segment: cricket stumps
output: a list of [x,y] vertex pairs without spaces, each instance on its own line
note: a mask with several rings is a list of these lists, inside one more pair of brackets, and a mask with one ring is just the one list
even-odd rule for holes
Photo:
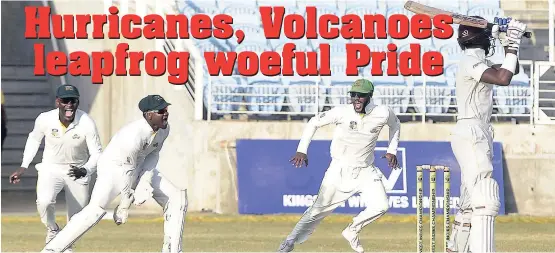
[[436,165],[420,165],[416,167],[417,171],[416,175],[417,179],[417,252],[423,252],[423,223],[424,207],[423,203],[424,189],[423,190],[424,182],[424,172],[425,170],[429,171],[429,191],[430,237],[430,252],[435,252],[436,248],[436,205],[437,201],[436,196],[436,183],[437,171],[443,171],[443,183],[444,185],[443,190],[444,194],[443,198],[444,222],[444,235],[443,252],[446,248],[449,240],[450,228],[450,172],[449,167]]

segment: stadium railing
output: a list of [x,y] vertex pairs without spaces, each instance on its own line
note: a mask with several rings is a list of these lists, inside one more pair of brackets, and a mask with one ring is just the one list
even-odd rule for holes
[[[249,115],[251,119],[279,119],[310,116],[339,104],[348,103],[346,84],[353,81],[347,76],[334,74],[331,78],[321,77],[266,77],[258,76],[245,78],[240,76],[222,77],[212,77],[205,74],[204,85],[195,84],[197,93],[205,93],[197,96],[197,111],[204,110],[203,115],[196,114],[196,119],[216,119],[225,116]],[[447,72],[443,76],[431,78],[375,77],[363,76],[374,80],[376,84],[375,103],[388,105],[394,108],[399,116],[406,116],[408,120],[456,120],[456,103],[454,83],[454,71],[449,72],[451,65],[445,64]],[[193,40],[201,53],[207,51],[245,51],[248,44],[257,51],[277,50],[286,42],[294,42],[305,51],[317,51],[317,44],[323,40],[267,40],[261,37],[260,20],[256,11],[258,7],[266,5],[281,5],[287,7],[288,13],[304,13],[304,8],[308,2],[303,0],[267,0],[247,1],[225,0],[176,0],[180,13],[191,15],[198,13],[204,13],[210,16],[223,12],[233,16],[237,27],[243,25],[249,38],[241,45],[234,44],[234,38],[227,40]],[[543,111],[534,109],[536,99],[532,77],[535,73],[533,61],[521,61],[527,70],[521,69],[522,74],[515,76],[512,84],[508,87],[494,86],[494,118],[498,120],[506,119],[539,122],[535,117]],[[388,16],[398,13],[413,15],[402,8],[404,1],[389,0],[356,1],[334,0],[318,1],[319,13],[334,13],[338,15],[352,13],[360,15],[378,13]],[[464,14],[479,15],[492,20],[496,16],[504,16],[504,10],[499,1],[492,1],[458,0],[445,4],[441,1],[428,0],[429,3],[442,8],[452,9]],[[454,65],[461,55],[460,48],[454,39],[448,40],[431,39],[417,42],[422,45],[424,51],[437,50]],[[374,50],[390,43],[396,43],[400,49],[415,41],[408,38],[403,40],[326,41],[331,44],[364,43]],[[499,47],[493,57],[502,60],[503,50]],[[335,53],[341,55],[346,52],[332,50],[332,59]],[[343,73],[344,71],[333,70],[334,73]]]
[[534,99],[533,110],[533,124],[555,124],[555,62],[548,62],[542,61],[540,62],[535,62],[534,67],[535,71],[533,76],[534,92],[533,101]]
[[[341,104],[349,103],[348,90],[354,80],[362,77],[374,79],[362,72],[359,77],[337,77],[330,81],[330,77],[309,76],[305,77],[295,76],[266,77],[260,76],[253,77],[233,76],[209,76],[205,87],[203,101],[197,101],[197,106],[206,106],[207,110],[208,120],[224,115],[233,115],[244,114],[257,119],[273,119],[277,115],[300,116],[310,117],[316,113]],[[387,105],[393,108],[399,116],[417,116],[423,122],[430,118],[445,118],[449,121],[456,118],[456,103],[454,73],[453,69],[438,77],[408,77],[399,82],[396,77],[383,76],[375,85],[374,103]],[[505,118],[525,118],[532,121],[532,110],[534,97],[532,76],[534,72],[534,65],[532,61],[520,61],[521,67],[521,73],[513,79],[511,85],[506,87],[494,86],[494,117]],[[457,66],[452,61],[444,66]],[[392,83],[387,83],[387,78],[392,79]]]
[[[257,76],[248,78],[240,76],[219,77],[209,76],[204,71],[204,77],[196,78],[189,83],[195,88],[196,120],[217,119],[223,116],[247,115],[253,119],[287,119],[307,117],[336,105],[348,103],[345,84],[353,81],[345,76],[321,77],[267,77]],[[432,78],[370,77],[376,81],[375,103],[386,104],[394,108],[400,116],[406,116],[408,120],[420,120],[425,123],[428,119],[453,121],[456,117],[456,103],[453,71],[449,72],[450,66],[446,64],[446,75]],[[303,13],[308,1],[301,0],[264,0],[248,1],[226,0],[175,0],[179,12],[190,16],[200,12],[212,16],[220,12],[232,15],[236,21],[234,25],[243,27],[249,38],[241,46],[234,43],[234,37],[230,40],[200,40],[192,39],[200,54],[207,51],[245,51],[248,43],[254,44],[256,51],[277,50],[284,42],[293,42],[298,45],[311,47],[316,51],[317,40],[267,40],[260,36],[261,29],[252,29],[260,26],[260,18],[256,14],[256,8],[265,5],[279,5],[286,6],[289,13]],[[494,120],[515,119],[533,122],[542,122],[552,115],[537,106],[550,102],[537,93],[548,93],[534,88],[539,81],[532,61],[520,61],[527,70],[521,69],[522,74],[515,76],[512,84],[508,87],[494,86]],[[334,0],[317,1],[319,8],[325,12],[340,14],[349,13],[364,14],[379,13],[389,16],[396,13],[411,15],[402,8],[404,1],[388,0],[356,1]],[[490,19],[496,16],[504,16],[504,10],[499,1],[492,1],[458,0],[443,5],[441,1],[428,0],[435,6],[446,8],[451,7],[464,14],[480,15]],[[419,41],[424,47],[439,51],[449,60],[459,60],[460,50],[454,40],[433,40]],[[397,41],[389,40],[401,47],[411,40]],[[543,103],[536,105],[537,99],[543,99]],[[550,17],[550,28],[554,20]],[[550,42],[554,34],[550,31]],[[371,44],[372,49],[379,45]],[[495,55],[502,58],[503,53]],[[372,42],[364,39],[365,44]],[[327,41],[331,44],[336,41]]]

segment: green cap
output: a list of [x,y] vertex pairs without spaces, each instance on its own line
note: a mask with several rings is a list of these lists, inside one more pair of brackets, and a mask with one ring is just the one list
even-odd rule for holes
[[364,93],[373,93],[374,89],[372,82],[366,79],[357,79],[353,84],[349,93],[353,92]]
[[56,95],[57,98],[79,98],[80,96],[78,89],[75,86],[66,84],[67,85],[62,85],[57,88]]
[[165,101],[165,99],[159,95],[149,95],[141,99],[141,100],[138,105],[139,109],[143,112],[158,110],[159,110],[163,109],[172,104]]

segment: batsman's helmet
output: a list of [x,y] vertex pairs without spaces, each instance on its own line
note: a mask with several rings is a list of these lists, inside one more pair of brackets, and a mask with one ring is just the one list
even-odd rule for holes
[[[491,29],[474,27],[460,24],[458,30],[458,36],[457,41],[462,50],[469,48],[481,48],[485,50],[485,54],[489,55],[490,51],[493,55],[494,50],[494,39],[491,34]],[[471,16],[475,18],[485,19],[479,16]]]

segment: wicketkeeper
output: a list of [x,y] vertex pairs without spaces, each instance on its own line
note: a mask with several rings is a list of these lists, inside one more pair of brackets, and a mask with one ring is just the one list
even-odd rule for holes
[[169,134],[168,115],[167,107],[171,105],[158,95],[148,95],[139,102],[139,108],[142,112],[143,117],[126,125],[115,134],[98,160],[97,169],[98,177],[88,205],[80,212],[74,215],[67,225],[46,245],[42,252],[62,252],[81,237],[84,233],[97,224],[106,213],[106,208],[118,195],[129,196],[133,194],[132,187],[140,175],[144,172],[153,170],[158,164],[160,150]]
[[113,216],[114,222],[118,225],[124,224],[127,220],[129,214],[129,210],[132,203],[139,206],[145,202],[151,197],[163,208],[164,226],[164,237],[162,249],[162,253],[177,253],[182,252],[182,243],[185,221],[185,217],[188,205],[187,193],[186,189],[181,189],[172,184],[156,167],[154,170],[145,172],[138,184],[134,189],[134,194],[125,196],[122,196],[120,203],[116,209]]

